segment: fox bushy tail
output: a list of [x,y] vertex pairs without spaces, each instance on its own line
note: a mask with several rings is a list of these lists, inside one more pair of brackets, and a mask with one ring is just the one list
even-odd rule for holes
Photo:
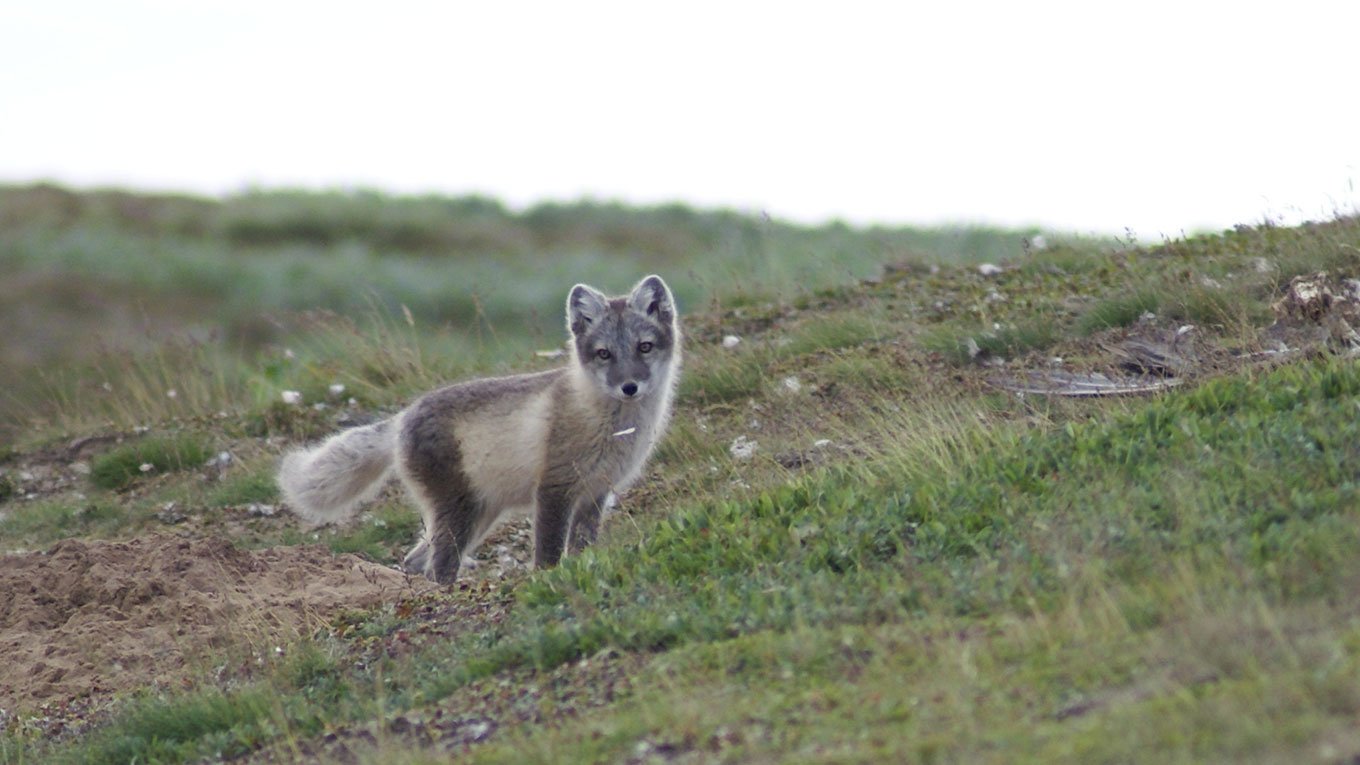
[[317,447],[293,450],[284,456],[278,476],[278,482],[284,497],[294,513],[306,521],[317,525],[344,520],[352,515],[362,503],[376,496],[392,472],[396,443],[396,417],[384,421],[350,429],[334,435]]

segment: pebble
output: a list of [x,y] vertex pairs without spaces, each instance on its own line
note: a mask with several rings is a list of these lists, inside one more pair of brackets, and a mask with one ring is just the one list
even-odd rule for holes
[[734,459],[741,460],[748,460],[752,459],[758,447],[758,443],[754,440],[750,439],[743,435],[733,440],[729,447],[729,452]]

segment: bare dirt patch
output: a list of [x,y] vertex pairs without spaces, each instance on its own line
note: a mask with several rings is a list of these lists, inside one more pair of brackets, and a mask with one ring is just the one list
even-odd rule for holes
[[369,607],[430,587],[428,583],[350,555],[335,555],[322,546],[278,547],[259,551],[240,550],[221,537],[189,538],[161,535],[120,542],[62,541],[46,551],[0,557],[0,693],[0,709],[14,713],[77,699],[100,700],[131,689],[186,681],[200,662],[228,651],[277,645],[315,628],[338,609]]

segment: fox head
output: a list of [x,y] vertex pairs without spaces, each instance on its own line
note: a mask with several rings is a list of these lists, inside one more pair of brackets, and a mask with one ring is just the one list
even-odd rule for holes
[[569,292],[566,308],[567,322],[578,366],[606,395],[620,401],[636,401],[669,387],[674,379],[673,372],[678,361],[680,335],[678,330],[674,300],[668,287],[660,277],[652,275],[639,282],[627,296],[610,298],[589,286],[579,283]]

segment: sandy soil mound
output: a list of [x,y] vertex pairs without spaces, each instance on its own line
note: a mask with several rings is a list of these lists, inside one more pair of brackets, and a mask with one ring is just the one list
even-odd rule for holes
[[0,708],[12,713],[81,697],[99,698],[123,690],[184,678],[197,659],[229,647],[266,647],[314,627],[328,612],[391,601],[415,587],[428,588],[424,580],[410,580],[399,572],[346,555],[335,556],[321,546],[285,547],[256,551],[238,550],[223,538],[187,539],[169,536],[157,536],[120,543],[66,540],[45,552],[0,557]]

